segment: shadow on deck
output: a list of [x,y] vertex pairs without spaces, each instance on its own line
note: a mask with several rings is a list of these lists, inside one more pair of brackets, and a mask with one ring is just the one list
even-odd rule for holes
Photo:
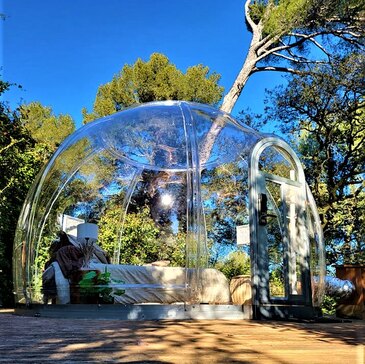
[[45,363],[49,362],[66,363],[116,363],[120,362],[139,363],[278,363],[286,364],[293,363],[352,363],[365,364],[364,353],[365,321],[319,323],[266,321],[262,322],[241,320],[225,321],[221,320],[187,321],[137,321],[72,319],[55,319],[17,316],[13,315],[11,310],[0,310],[0,363]]

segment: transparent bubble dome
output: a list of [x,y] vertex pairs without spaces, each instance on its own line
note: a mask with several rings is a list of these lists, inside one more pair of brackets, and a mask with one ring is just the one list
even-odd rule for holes
[[[288,269],[284,251],[289,251],[287,239],[292,239],[294,244],[301,244],[289,234],[285,217],[289,210],[299,206],[293,216],[298,216],[298,211],[306,210],[300,226],[306,230],[307,253],[311,249],[310,263],[301,274],[319,275],[323,273],[322,245],[318,247],[320,231],[315,205],[308,199],[303,171],[296,157],[287,144],[277,138],[259,133],[239,123],[229,115],[209,106],[181,101],[166,101],[140,105],[100,119],[83,126],[65,140],[39,175],[28,194],[19,220],[14,247],[14,278],[16,301],[20,303],[29,302],[42,302],[42,276],[46,263],[50,258],[50,247],[61,229],[77,239],[77,224],[88,222],[98,225],[98,244],[111,259],[110,268],[119,266],[148,267],[160,266],[160,274],[164,275],[161,264],[173,269],[183,269],[182,276],[160,286],[154,281],[155,289],[164,292],[164,298],[171,304],[174,298],[166,299],[168,290],[182,290],[184,302],[203,302],[204,269],[211,269],[225,276],[228,286],[237,260],[240,267],[235,274],[261,275],[263,269],[275,277],[274,271],[281,272],[281,286],[275,290],[269,281],[267,287],[271,295],[288,296],[289,287]],[[274,217],[266,217],[265,235],[261,237],[256,235],[260,228],[260,199],[263,193],[267,198],[267,209]],[[266,267],[253,265],[253,246],[260,246],[259,239],[264,239]],[[302,193],[303,201],[295,201],[296,189]],[[302,264],[306,258],[294,259],[295,264]],[[307,282],[306,278],[297,277],[298,282]],[[233,302],[230,295],[224,303]],[[213,298],[209,303],[222,303]],[[134,290],[141,286],[135,283]]]

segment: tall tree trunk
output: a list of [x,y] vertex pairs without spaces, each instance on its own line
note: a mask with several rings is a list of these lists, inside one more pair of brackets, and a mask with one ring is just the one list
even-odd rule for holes
[[261,34],[254,34],[251,43],[246,59],[238,75],[226,96],[224,97],[222,105],[220,109],[225,112],[230,113],[234,107],[246,83],[253,71],[255,67],[258,60],[258,57],[256,53],[258,47],[257,46],[261,36]]
[[[225,112],[230,113],[238,99],[246,83],[253,71],[258,61],[257,49],[259,48],[260,42],[262,35],[262,30],[261,26],[256,26],[253,32],[253,35],[248,53],[245,61],[238,75],[228,93],[224,98],[223,103],[220,109]],[[225,124],[222,119],[218,118],[212,125],[206,136],[200,152],[200,160],[202,165],[206,163],[211,153],[215,141]]]

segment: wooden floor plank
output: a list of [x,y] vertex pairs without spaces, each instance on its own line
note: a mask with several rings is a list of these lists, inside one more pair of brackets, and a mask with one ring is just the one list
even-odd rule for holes
[[0,314],[0,363],[120,363],[124,362],[157,363],[266,363],[289,364],[298,363],[323,364],[365,364],[364,352],[365,321],[356,321],[341,323],[297,323],[270,321],[270,322],[208,320],[200,321],[152,321],[86,320],[52,319],[16,316],[10,312],[2,310]]

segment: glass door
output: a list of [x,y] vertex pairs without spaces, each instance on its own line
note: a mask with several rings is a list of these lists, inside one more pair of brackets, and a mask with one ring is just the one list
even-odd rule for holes
[[301,194],[303,189],[291,181],[284,181],[276,176],[265,174],[262,179],[265,183],[258,188],[260,206],[258,220],[258,226],[259,234],[262,240],[263,250],[259,253],[265,256],[266,266],[268,273],[268,292],[269,302],[280,301],[304,301],[303,294],[303,268],[305,265],[302,258],[307,254],[306,247],[307,240],[304,229],[303,200]]
[[304,175],[298,160],[287,144],[276,138],[267,138],[253,151],[250,176],[251,225],[252,233],[252,249],[254,296],[256,305],[277,305],[310,304],[309,241],[306,226],[306,193]]

